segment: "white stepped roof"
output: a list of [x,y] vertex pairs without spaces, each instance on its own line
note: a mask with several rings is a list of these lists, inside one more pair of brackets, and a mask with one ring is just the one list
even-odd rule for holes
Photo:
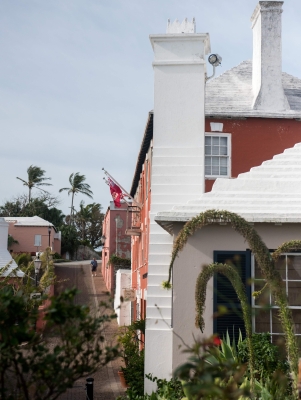
[[10,275],[11,277],[15,277],[16,276],[22,278],[25,274],[20,270],[15,271],[18,267],[16,263],[11,257],[11,256],[7,250],[8,249],[0,249],[0,269],[4,268],[6,266],[10,263],[9,267],[5,269],[2,273],[0,271],[0,277],[6,277]]
[[205,115],[208,117],[212,116],[221,118],[226,117],[247,117],[280,118],[301,118],[301,80],[293,76],[283,72],[282,75],[282,86],[290,107],[290,110],[275,112],[256,110],[252,108],[253,97],[252,88],[252,61],[248,60],[243,62],[237,66],[225,72],[219,76],[211,80],[206,84],[205,101]]
[[50,226],[48,225],[53,226],[53,224],[37,216],[33,216],[35,217],[4,217],[5,221],[8,222],[15,222],[14,226]]
[[292,148],[287,149],[281,154],[274,156],[272,160],[263,162],[261,166],[252,168],[249,172],[241,174],[236,179],[224,179],[220,178],[216,180],[211,192],[205,193],[198,199],[190,201],[185,204],[175,206],[169,211],[158,213],[155,219],[158,223],[165,222],[187,221],[200,213],[210,209],[223,210],[234,212],[240,215],[250,222],[298,223],[301,223],[301,143],[298,143]]

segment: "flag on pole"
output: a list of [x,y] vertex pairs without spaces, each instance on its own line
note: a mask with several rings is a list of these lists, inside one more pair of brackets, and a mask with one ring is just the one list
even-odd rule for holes
[[121,205],[120,201],[123,197],[123,193],[119,186],[115,183],[112,179],[108,178],[108,182],[109,184],[110,190],[115,206],[119,208],[121,207]]

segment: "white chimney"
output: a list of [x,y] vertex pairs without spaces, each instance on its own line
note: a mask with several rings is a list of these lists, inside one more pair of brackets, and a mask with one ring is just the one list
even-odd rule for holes
[[253,109],[262,110],[272,112],[277,112],[286,110],[290,108],[286,97],[283,90],[282,81],[282,56],[281,33],[281,18],[283,1],[260,1],[255,9],[251,18],[253,33],[253,68],[252,72],[253,100]]
[[[177,20],[172,23],[169,20],[166,34],[149,35],[154,53],[154,119],[151,187],[152,197],[150,213],[150,229],[147,298],[147,315],[145,349],[145,372],[169,379],[175,367],[173,354],[178,351],[175,347],[172,329],[172,304],[171,291],[164,290],[161,286],[162,281],[167,280],[170,260],[173,244],[173,236],[162,229],[153,219],[158,212],[170,209],[173,205],[186,203],[189,199],[198,198],[204,191],[204,147],[205,115],[204,108],[205,90],[206,56],[210,50],[209,33],[195,33],[195,21],[190,22],[186,19],[181,23]],[[154,388],[152,381],[145,379],[145,391],[150,394]]]

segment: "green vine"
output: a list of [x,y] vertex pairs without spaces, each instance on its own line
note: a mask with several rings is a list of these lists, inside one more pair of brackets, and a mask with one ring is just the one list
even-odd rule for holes
[[[298,364],[298,348],[294,332],[292,315],[281,276],[275,267],[275,263],[266,245],[253,227],[245,219],[234,213],[227,211],[210,210],[201,213],[186,223],[179,233],[174,243],[169,271],[168,281],[162,284],[167,287],[171,280],[171,273],[174,262],[178,254],[184,247],[187,242],[189,237],[195,233],[199,229],[207,225],[220,222],[226,222],[230,224],[234,230],[243,236],[248,243],[251,250],[254,254],[257,261],[260,267],[264,278],[268,284],[272,293],[274,296],[276,305],[279,307],[279,318],[284,331],[287,354],[293,378],[295,390],[297,394]],[[286,247],[282,244],[279,251],[281,252]],[[287,242],[296,244],[297,241]]]
[[131,266],[131,259],[119,257],[116,255],[114,254],[113,253],[109,259],[108,263],[109,265],[113,265],[127,267]]
[[251,381],[251,387],[254,392],[255,374],[255,361],[252,341],[251,339],[252,335],[251,312],[243,283],[237,271],[231,265],[218,263],[209,264],[204,266],[197,279],[195,292],[196,310],[195,324],[203,331],[205,324],[203,317],[203,313],[205,308],[206,292],[208,282],[215,273],[219,273],[227,277],[231,283],[241,303],[244,323],[246,330],[246,336],[249,353],[249,357]]
[[292,251],[301,250],[301,241],[299,240],[290,240],[292,241],[285,242],[280,246],[276,249],[276,251],[271,255],[276,262],[282,253],[287,253]]

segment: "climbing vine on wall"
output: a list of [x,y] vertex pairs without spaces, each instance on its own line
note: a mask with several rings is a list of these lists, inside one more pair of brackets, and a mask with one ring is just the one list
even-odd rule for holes
[[203,331],[205,325],[203,317],[205,306],[207,287],[208,281],[213,277],[214,273],[218,273],[222,274],[228,278],[232,285],[241,303],[243,317],[246,333],[249,355],[249,360],[251,380],[251,386],[254,391],[254,377],[255,371],[254,364],[255,364],[253,347],[251,338],[252,334],[251,317],[251,312],[244,285],[237,271],[231,265],[218,263],[214,263],[209,265],[204,266],[197,279],[195,292],[196,310],[195,324]]
[[[174,243],[169,271],[168,281],[163,282],[163,287],[168,288],[171,286],[171,273],[174,262],[178,254],[184,247],[188,240],[195,232],[203,227],[214,223],[225,222],[229,223],[235,231],[242,235],[248,243],[251,250],[254,253],[256,260],[261,268],[262,274],[274,296],[276,305],[279,307],[279,318],[283,328],[285,336],[286,347],[289,361],[294,380],[295,388],[297,392],[298,360],[298,348],[294,332],[292,314],[289,306],[287,297],[281,276],[275,267],[275,263],[267,247],[251,224],[248,223],[245,219],[234,213],[223,210],[210,210],[201,213],[186,223],[179,233]],[[290,248],[288,244],[283,244],[279,251],[281,252],[285,248]],[[298,241],[291,241],[290,243],[295,245]]]
[[292,240],[284,243],[280,246],[277,249],[272,255],[273,258],[276,262],[282,253],[287,253],[293,251],[300,251],[301,249],[301,241],[299,240]]

